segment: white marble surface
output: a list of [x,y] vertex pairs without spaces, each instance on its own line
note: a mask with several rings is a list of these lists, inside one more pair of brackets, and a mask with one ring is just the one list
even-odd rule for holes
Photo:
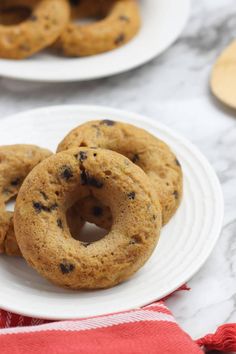
[[225,213],[224,226],[220,240],[212,255],[204,266],[189,283],[192,291],[178,293],[168,300],[168,304],[173,311],[182,327],[195,338],[213,331],[221,324],[227,322],[236,322],[236,146],[236,113],[225,108],[213,99],[209,92],[209,76],[212,64],[223,47],[236,37],[236,15],[235,0],[199,0],[192,2],[192,11],[191,18],[180,39],[163,55],[143,67],[115,77],[83,83],[57,84],[27,83],[1,78],[0,83],[0,118],[13,113],[47,105],[79,103],[108,105],[142,113],[160,121],[180,132],[197,145],[210,161],[214,167],[222,184],[225,200]]

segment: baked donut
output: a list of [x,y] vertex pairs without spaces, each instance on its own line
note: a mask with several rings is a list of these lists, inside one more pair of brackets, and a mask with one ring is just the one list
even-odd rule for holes
[[[71,5],[72,9],[71,14],[72,19],[57,41],[56,46],[67,56],[87,56],[97,54],[115,49],[131,40],[137,33],[140,27],[141,22],[138,5],[135,0],[71,0]],[[74,23],[75,19],[87,18],[88,17],[98,18],[97,22],[86,24],[82,24]]]
[[[31,15],[22,22],[15,25],[8,25],[0,24],[0,57],[10,59],[21,59],[26,58],[43,49],[51,45],[64,30],[68,22],[70,14],[70,9],[67,0],[1,0],[0,5],[0,11],[5,11],[12,8],[21,7],[30,9]],[[12,20],[11,15],[8,21]]]
[[[107,150],[99,149],[76,148],[53,155],[34,168],[25,180],[19,192],[16,202],[14,217],[14,223],[17,240],[21,251],[26,261],[42,275],[56,284],[75,289],[90,289],[111,287],[127,279],[145,263],[153,251],[158,241],[161,225],[161,208],[157,199],[153,194],[153,188],[145,173],[126,158],[118,153]],[[103,201],[110,207],[113,217],[113,222],[111,230],[104,238],[92,243],[86,243],[75,240],[71,235],[66,220],[66,211],[80,199],[90,195]],[[43,189],[47,200],[40,194]]]
[[[62,141],[59,145],[57,150],[58,152],[75,147],[85,146],[86,147],[97,147],[112,150],[124,155],[137,165],[143,169],[150,179],[154,189],[162,206],[163,224],[166,224],[175,212],[180,204],[182,193],[182,170],[179,161],[167,145],[162,141],[144,130],[129,124],[107,120],[101,121],[91,121],[81,125],[71,131]],[[103,216],[101,225],[98,217],[91,212],[93,209],[90,199],[89,206],[81,208],[82,216],[89,221],[94,222],[98,225],[108,229],[110,224],[105,221],[109,219],[105,209],[102,214]]]
[[30,171],[40,162],[52,154],[50,151],[33,145],[10,145],[8,146],[0,146],[0,253],[5,253],[9,255],[21,255],[15,237],[13,222],[13,213],[5,210],[6,203],[17,195],[23,181]]

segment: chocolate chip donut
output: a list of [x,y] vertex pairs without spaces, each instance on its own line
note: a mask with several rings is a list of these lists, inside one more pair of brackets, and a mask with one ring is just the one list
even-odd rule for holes
[[[57,151],[63,151],[77,146],[96,147],[112,150],[124,155],[137,165],[143,169],[150,179],[154,189],[160,201],[162,208],[163,224],[166,224],[175,212],[180,204],[182,193],[182,170],[179,161],[167,145],[162,141],[144,130],[129,124],[107,120],[101,121],[91,121],[81,125],[70,132],[59,145]],[[93,222],[102,227],[109,228],[109,223],[105,222],[110,218],[106,213],[106,209],[102,214],[103,216],[101,225],[98,217],[91,211],[94,210],[90,199],[89,206],[81,208],[82,216],[87,220]]]
[[[0,5],[0,11],[7,11],[7,9],[18,7],[28,8],[32,14],[22,22],[14,25],[8,25],[0,24],[0,57],[10,59],[21,59],[29,57],[40,50],[49,46],[55,41],[65,28],[69,20],[70,12],[70,8],[67,0],[1,0]],[[11,20],[14,13],[14,10],[9,18],[9,22]]]
[[[137,33],[140,27],[141,22],[138,5],[135,0],[71,0],[72,9],[71,14],[72,19],[57,41],[56,46],[67,56],[88,56],[108,51],[117,48],[131,40]],[[86,24],[79,24],[74,22],[75,19],[87,18],[88,17],[98,18],[97,22]]]
[[[157,198],[153,194],[153,188],[146,174],[126,158],[118,153],[101,149],[76,148],[53,155],[34,168],[25,180],[17,197],[14,216],[14,223],[16,236],[21,252],[28,263],[42,275],[58,285],[75,289],[90,289],[111,287],[127,279],[139,269],[147,260],[156,246],[159,236],[161,225],[161,208]],[[91,195],[100,200],[110,207],[113,217],[113,222],[111,230],[104,238],[92,243],[86,243],[75,240],[71,235],[66,220],[66,211],[80,199]],[[46,199],[40,194],[43,189]]]
[[43,160],[51,155],[51,151],[32,145],[10,145],[8,146],[0,146],[0,253],[5,253],[9,255],[21,255],[15,237],[13,223],[13,213],[5,210],[6,203],[17,195],[23,181],[30,171]]

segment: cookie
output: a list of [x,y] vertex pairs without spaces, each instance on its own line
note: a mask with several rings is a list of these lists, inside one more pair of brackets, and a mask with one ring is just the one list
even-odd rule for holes
[[21,255],[15,237],[13,223],[13,213],[6,211],[5,206],[7,202],[16,197],[23,181],[30,171],[43,160],[51,155],[51,151],[32,145],[10,145],[8,146],[0,146],[0,253],[5,253],[9,255]]
[[[152,253],[158,241],[161,225],[161,208],[157,198],[153,194],[153,188],[146,174],[126,158],[118,153],[101,149],[76,148],[53,155],[34,168],[25,180],[17,197],[14,216],[14,223],[17,241],[23,255],[27,262],[43,276],[61,286],[76,289],[90,289],[111,287],[127,279],[139,269],[145,263]],[[104,238],[92,243],[86,243],[75,240],[71,235],[66,220],[66,210],[82,198],[87,198],[90,194],[110,207],[113,217],[112,229]],[[41,191],[43,189],[47,199],[42,196]]]
[[[101,121],[91,121],[81,125],[70,132],[59,145],[57,151],[61,151],[80,146],[89,147],[96,147],[113,150],[127,157],[135,164],[142,168],[150,179],[162,207],[163,221],[163,225],[168,222],[177,209],[181,201],[183,180],[182,175],[182,170],[179,162],[175,155],[165,143],[144,130],[129,124],[107,120]],[[95,218],[90,212],[84,215],[82,210],[88,211],[93,209],[89,208],[81,208],[82,215],[87,221],[96,220],[99,227],[99,218]],[[100,225],[109,229],[109,225]]]
[[[72,9],[71,14],[71,21],[59,38],[56,45],[66,56],[73,56],[78,57],[93,55],[112,50],[121,46],[128,42],[136,35],[140,28],[141,22],[138,5],[135,0],[79,0],[81,1],[71,0],[71,5]],[[75,19],[81,19],[91,17],[98,19],[94,23],[82,24],[75,23]]]
[[[0,57],[10,59],[24,59],[49,46],[54,42],[63,31],[68,23],[70,14],[70,9],[67,0],[1,0],[0,5],[0,11],[6,11],[16,7],[28,8],[32,14],[19,24],[8,26],[9,25],[0,24]],[[12,20],[11,15],[9,21]]]

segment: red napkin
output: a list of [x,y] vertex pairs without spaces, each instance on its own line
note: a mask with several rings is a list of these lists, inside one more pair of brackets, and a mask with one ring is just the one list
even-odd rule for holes
[[204,349],[230,351],[236,350],[236,324],[226,325],[219,328],[216,334],[207,336],[195,342],[179,327],[170,311],[165,305],[163,301],[159,301],[143,308],[124,312],[70,321],[53,322],[25,317],[1,310],[0,317],[0,354],[90,354],[94,353],[99,354],[163,354],[168,353],[173,354],[202,354]]

